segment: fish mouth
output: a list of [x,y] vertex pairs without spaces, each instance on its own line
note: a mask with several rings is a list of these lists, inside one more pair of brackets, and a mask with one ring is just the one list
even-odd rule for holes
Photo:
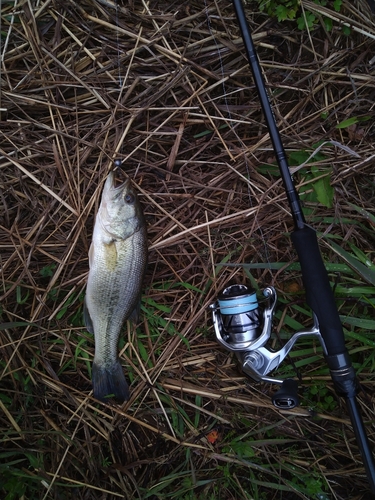
[[121,181],[117,180],[115,175],[113,171],[111,171],[108,176],[106,183],[108,188],[116,197],[120,195],[127,190],[130,186],[130,182],[131,182],[129,177],[126,178],[125,181]]

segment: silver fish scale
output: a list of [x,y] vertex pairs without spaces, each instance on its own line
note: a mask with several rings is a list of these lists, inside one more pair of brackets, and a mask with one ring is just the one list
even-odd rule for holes
[[124,321],[128,319],[136,319],[140,303],[142,282],[147,262],[147,235],[144,217],[136,195],[131,188],[129,180],[116,188],[113,171],[111,172],[104,185],[101,202],[95,223],[92,242],[89,254],[90,269],[87,283],[84,314],[87,329],[95,335],[95,354],[92,369],[93,396],[102,401],[106,401],[107,396],[114,395],[117,400],[124,401],[129,399],[129,389],[117,353],[119,337]]
[[90,293],[86,300],[89,308],[95,335],[95,362],[103,366],[111,366],[117,359],[117,348],[119,336],[124,321],[128,319],[139,304],[141,293],[142,278],[146,264],[147,250],[147,238],[145,229],[143,227],[132,236],[125,240],[112,243],[116,249],[117,261],[112,270],[108,264],[108,245],[104,244],[99,248],[95,248],[94,265],[90,270],[88,286]]

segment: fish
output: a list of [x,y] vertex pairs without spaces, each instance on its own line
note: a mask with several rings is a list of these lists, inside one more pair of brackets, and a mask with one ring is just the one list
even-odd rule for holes
[[118,355],[118,343],[123,324],[127,320],[138,321],[143,280],[146,270],[148,254],[146,222],[136,192],[132,189],[130,178],[117,187],[114,174],[111,170],[104,184],[100,205],[95,221],[92,240],[89,251],[89,268],[84,305],[84,320],[87,330],[94,335],[95,351],[92,369],[93,396],[100,401],[107,401],[110,395],[123,402],[129,399],[129,388]]

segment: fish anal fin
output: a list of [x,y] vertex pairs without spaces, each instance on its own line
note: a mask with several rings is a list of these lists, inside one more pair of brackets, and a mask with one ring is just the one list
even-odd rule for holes
[[129,389],[123,371],[122,367],[119,361],[115,361],[117,362],[111,367],[102,366],[94,362],[92,368],[92,380],[94,397],[102,402],[106,402],[112,396],[119,401],[123,402],[129,399]]
[[87,305],[86,301],[86,297],[85,296],[83,308],[83,313],[84,321],[87,331],[91,333],[92,334],[94,334],[94,329],[93,324]]
[[139,320],[140,312],[141,301],[139,300],[137,303],[136,307],[134,309],[131,313],[128,319],[134,323],[135,324],[137,324]]

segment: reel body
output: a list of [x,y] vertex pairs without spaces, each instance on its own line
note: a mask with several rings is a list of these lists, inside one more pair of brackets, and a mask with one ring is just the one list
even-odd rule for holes
[[283,379],[271,378],[268,374],[277,368],[291,350],[298,339],[303,336],[316,336],[319,340],[326,355],[324,342],[321,335],[316,317],[314,315],[314,324],[312,328],[295,333],[279,351],[271,351],[265,347],[272,333],[272,321],[277,299],[276,290],[270,286],[264,289],[265,305],[262,310],[258,303],[256,292],[246,285],[232,285],[225,288],[218,297],[216,302],[210,305],[216,338],[218,342],[228,350],[235,353],[244,373],[256,381],[260,381],[281,384],[281,388],[272,398],[274,405],[279,408],[292,408],[299,405],[297,393],[298,384],[294,379]]

